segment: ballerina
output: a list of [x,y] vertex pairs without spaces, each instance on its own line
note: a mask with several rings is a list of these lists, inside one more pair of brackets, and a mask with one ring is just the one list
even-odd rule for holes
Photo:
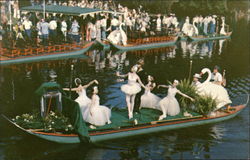
[[[91,101],[87,95],[86,93],[86,89],[90,86],[95,83],[98,84],[98,81],[96,80],[94,80],[85,85],[82,85],[82,83],[80,79],[78,78],[76,78],[75,81],[76,86],[79,86],[76,88],[72,88],[71,91],[73,91],[77,92],[79,96],[74,100],[79,104],[82,114],[84,120],[85,119],[83,115],[84,115],[84,113]],[[63,88],[63,90],[70,91],[70,89],[68,88]]]
[[161,110],[159,103],[159,102],[161,99],[159,97],[152,93],[150,92],[155,88],[156,84],[156,83],[152,82],[154,81],[154,78],[153,77],[149,75],[148,78],[148,83],[145,87],[145,91],[141,98],[141,101],[140,108],[150,108],[154,109]]
[[[133,111],[135,102],[135,98],[136,94],[140,92],[141,90],[141,86],[143,86],[145,87],[142,83],[139,76],[136,73],[138,69],[138,68],[136,65],[131,68],[131,72],[128,73],[124,75],[120,75],[119,71],[118,73],[117,71],[117,76],[120,77],[124,77],[122,78],[128,77],[128,83],[121,86],[121,90],[126,94],[126,101],[128,109],[128,115],[129,119],[133,118]],[[136,82],[138,81],[139,83]]]
[[179,81],[178,80],[174,80],[173,84],[168,86],[166,85],[158,85],[158,87],[168,88],[168,92],[167,96],[160,101],[159,104],[161,108],[163,113],[159,118],[159,120],[161,120],[167,117],[167,114],[171,116],[174,116],[180,113],[180,109],[179,104],[175,97],[176,93],[177,93],[184,97],[188,98],[192,101],[194,101],[194,99],[183,93],[176,88],[176,87],[179,83]]
[[91,102],[89,105],[89,106],[84,113],[85,121],[91,124],[90,128],[95,129],[95,126],[102,126],[106,124],[110,124],[112,122],[110,121],[111,115],[111,111],[108,107],[100,105],[100,99],[98,95],[98,87],[96,86],[94,87],[93,88],[93,93],[92,97]]

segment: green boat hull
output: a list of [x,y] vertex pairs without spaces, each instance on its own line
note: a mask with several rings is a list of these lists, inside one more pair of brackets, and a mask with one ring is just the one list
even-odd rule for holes
[[[227,120],[232,118],[239,114],[246,106],[246,105],[235,106],[236,110],[232,113],[228,114],[222,116],[206,118],[207,117],[196,118],[198,119],[191,119],[193,118],[177,121],[172,121],[164,122],[155,121],[158,122],[154,124],[148,123],[150,124],[132,126],[124,129],[115,129],[104,131],[90,132],[90,141],[93,143],[109,140],[127,137],[146,134],[157,132],[167,131],[171,130],[184,128],[191,127],[208,124],[215,123]],[[38,132],[27,130],[21,127],[14,123],[6,117],[4,116],[9,122],[13,124],[20,129],[27,133],[48,141],[59,143],[69,144],[70,143],[80,143],[80,140],[77,135],[72,134],[70,135],[58,134],[50,133]]]
[[216,40],[223,39],[229,39],[231,36],[232,32],[231,32],[226,35],[219,35],[207,37],[203,37],[201,38],[189,36],[188,38],[193,41],[195,42],[200,41]]
[[107,44],[101,41],[97,40],[95,42],[95,47],[98,47],[102,49],[103,50],[110,50],[110,46],[111,48],[110,44]]

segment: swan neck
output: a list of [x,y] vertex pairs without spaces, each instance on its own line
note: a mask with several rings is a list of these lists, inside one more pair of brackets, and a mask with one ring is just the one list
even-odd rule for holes
[[207,83],[210,82],[211,78],[211,71],[209,70],[205,71],[208,73],[208,76],[205,82],[203,83]]

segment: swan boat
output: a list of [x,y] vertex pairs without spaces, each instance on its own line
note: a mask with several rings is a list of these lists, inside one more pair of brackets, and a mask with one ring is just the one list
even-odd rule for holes
[[[245,108],[247,104],[242,105],[233,106],[234,110],[227,113],[225,112],[219,112],[214,116],[198,116],[182,118],[172,119],[173,120],[152,121],[147,123],[137,124],[132,124],[128,126],[122,126],[122,127],[90,130],[88,131],[90,139],[90,142],[94,143],[109,140],[126,137],[146,134],[171,130],[190,127],[220,122],[226,120],[230,119],[236,116]],[[72,143],[81,143],[79,136],[76,134],[65,134],[57,132],[55,133],[49,133],[41,131],[38,131],[30,129],[25,129],[18,125],[10,119],[3,115],[4,120],[5,119],[19,129],[24,132],[28,134],[48,141],[67,144]]]
[[185,40],[186,37],[187,41],[189,39],[192,41],[196,41],[194,42],[201,41],[213,40],[224,39],[229,39],[231,37],[232,33],[233,32],[229,32],[225,35],[221,35],[209,36],[191,36],[180,38],[183,40]]
[[[57,104],[62,104],[57,108],[60,108],[62,114],[70,119],[70,123],[75,127],[73,132],[66,132],[61,131],[47,132],[43,129],[35,128],[24,128],[18,124],[18,123],[15,119],[11,119],[4,115],[1,116],[10,123],[22,131],[28,134],[48,141],[67,144],[70,143],[74,143],[89,142],[94,143],[108,140],[152,133],[184,128],[191,127],[213,123],[222,121],[227,120],[236,116],[246,107],[249,100],[249,94],[247,97],[247,101],[245,104],[233,106],[233,110],[228,111],[218,110],[212,115],[203,115],[190,111],[188,116],[184,116],[185,114],[181,111],[178,115],[174,116],[168,116],[162,120],[158,120],[159,116],[163,113],[161,111],[154,109],[144,108],[140,109],[140,113],[135,114],[133,119],[128,119],[127,115],[128,115],[127,109],[113,108],[111,109],[112,115],[110,120],[113,123],[102,126],[95,128],[90,127],[90,124],[85,123],[82,117],[81,110],[78,103],[67,97],[60,85],[54,82],[45,82],[34,92],[38,95],[43,98],[50,93],[50,96],[45,97],[51,97],[58,94],[53,93],[61,93],[62,96]],[[53,107],[41,105],[41,114],[50,112]],[[42,102],[46,102],[46,98]]]
[[110,50],[110,43],[109,42],[104,40],[104,41],[97,40],[95,41],[95,45],[98,49],[99,48],[103,50]]
[[131,50],[144,50],[148,49],[159,48],[164,47],[171,46],[175,45],[178,39],[178,36],[161,36],[159,37],[153,37],[143,38],[131,40],[129,40],[127,45],[113,44],[115,43],[110,42],[111,46],[112,47],[118,50],[122,50],[126,51]]
[[[84,56],[84,53],[88,51],[92,46],[95,42],[88,42],[84,44],[71,44],[57,45],[49,46],[34,48],[21,49],[3,50],[1,54],[0,65],[7,65],[21,63],[35,62],[39,61],[52,60],[60,59],[73,58],[76,56],[80,56],[80,55]],[[87,58],[87,57],[88,56],[84,57]]]

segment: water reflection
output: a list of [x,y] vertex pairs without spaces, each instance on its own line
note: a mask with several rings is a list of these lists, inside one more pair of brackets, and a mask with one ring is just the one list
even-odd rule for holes
[[204,42],[195,42],[181,41],[180,44],[180,48],[182,49],[183,55],[184,57],[188,56],[191,58],[195,56],[199,56],[197,57],[202,58],[206,57],[211,58],[213,54],[221,55],[223,51],[224,45],[226,45],[226,42],[227,44],[229,40],[221,39],[223,40],[216,40]]
[[[26,136],[22,137],[16,137],[4,139],[2,146],[4,149],[4,159],[14,159],[18,158],[27,160],[32,159],[42,159],[53,160],[62,158],[66,159],[134,159],[182,159],[186,156],[196,158],[203,158],[210,159],[211,147],[217,144],[224,137],[225,129],[215,125],[216,126],[206,126],[186,129],[142,136],[117,140],[110,142],[106,142],[93,146],[89,145],[63,145],[45,142],[45,141]],[[33,152],[26,152],[32,148]],[[11,134],[16,134],[12,132]]]

